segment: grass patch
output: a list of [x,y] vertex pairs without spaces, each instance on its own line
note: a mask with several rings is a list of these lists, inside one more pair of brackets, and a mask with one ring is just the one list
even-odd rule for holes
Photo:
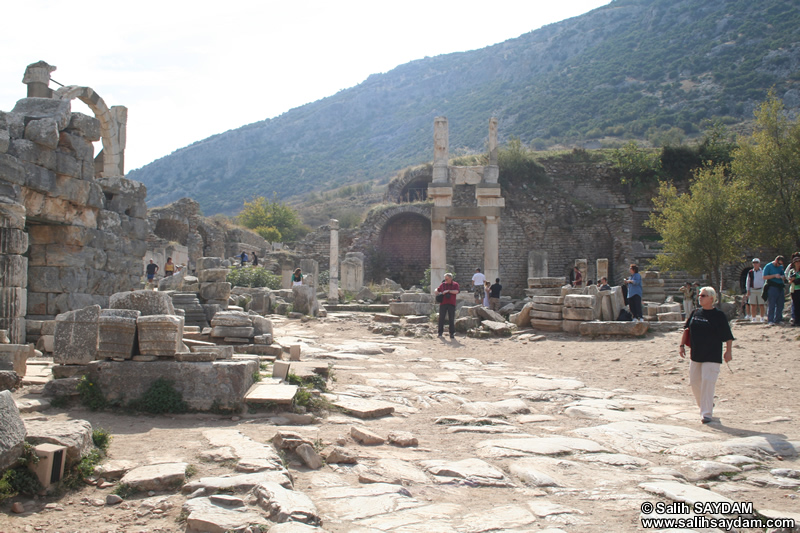
[[133,495],[138,491],[132,487],[132,486],[126,483],[121,483],[116,486],[112,491],[112,493],[124,499],[127,499]]
[[78,383],[77,389],[81,401],[85,406],[94,411],[103,409],[107,406],[107,402],[99,386],[87,375],[82,375]]
[[141,398],[130,403],[130,407],[142,411],[154,414],[174,413],[176,414],[188,412],[188,405],[183,401],[181,393],[174,388],[172,381],[162,378],[158,378],[148,389]]
[[112,439],[111,433],[103,428],[98,428],[93,430],[92,434],[92,438],[94,445],[98,448],[105,454],[107,453]]

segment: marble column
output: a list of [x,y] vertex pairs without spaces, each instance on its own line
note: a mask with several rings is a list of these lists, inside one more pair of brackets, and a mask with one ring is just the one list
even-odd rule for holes
[[443,280],[446,270],[446,219],[432,220],[431,241],[431,286],[430,290],[432,294]]
[[495,278],[499,277],[499,217],[493,216],[486,216],[485,221],[484,250],[484,271],[486,279],[494,283]]
[[339,221],[335,219],[331,219],[329,223],[330,229],[330,255],[329,278],[329,284],[328,303],[338,303],[339,269],[339,263],[338,259],[339,255]]
[[489,122],[489,135],[488,139],[489,159],[488,165],[484,167],[484,181],[487,183],[497,183],[499,177],[498,154],[498,144],[497,140],[498,136],[498,118],[492,117]]
[[[603,277],[608,278],[608,274],[609,260],[606,258],[596,259],[596,273],[598,282]],[[610,284],[614,280],[609,280]]]
[[433,183],[447,183],[449,175],[448,171],[449,153],[449,137],[448,122],[446,117],[436,117],[434,123],[434,158],[432,179]]

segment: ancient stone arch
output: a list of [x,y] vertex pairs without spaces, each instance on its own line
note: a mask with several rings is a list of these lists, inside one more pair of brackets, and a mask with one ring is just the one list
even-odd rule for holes
[[[445,273],[447,256],[446,231],[448,219],[467,219],[482,220],[484,224],[484,272],[487,279],[493,279],[499,276],[499,227],[500,215],[505,203],[498,180],[499,174],[497,136],[497,119],[493,117],[489,122],[489,164],[485,166],[449,166],[449,136],[448,123],[446,117],[437,117],[434,122],[434,162],[432,172],[432,181],[428,188],[428,197],[433,199],[431,235],[431,280],[443,279]],[[462,207],[454,206],[454,187],[461,185],[474,185],[476,207]],[[436,285],[431,283],[431,292],[435,290]]]
[[427,189],[432,180],[432,165],[426,165],[406,170],[391,181],[388,186],[384,201],[387,203],[403,203],[427,201]]
[[114,106],[109,108],[101,97],[91,87],[73,86],[64,86],[53,93],[53,99],[71,100],[76,98],[84,103],[93,111],[101,126],[101,136],[103,148],[95,159],[95,177],[101,177],[124,176],[124,153],[126,141],[127,108],[123,106]]

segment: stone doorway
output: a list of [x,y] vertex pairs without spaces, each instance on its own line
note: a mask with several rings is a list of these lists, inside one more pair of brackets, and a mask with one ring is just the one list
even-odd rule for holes
[[383,260],[386,276],[398,283],[405,288],[418,285],[430,263],[431,224],[429,219],[419,214],[406,212],[394,216],[385,223],[381,230],[378,246]]

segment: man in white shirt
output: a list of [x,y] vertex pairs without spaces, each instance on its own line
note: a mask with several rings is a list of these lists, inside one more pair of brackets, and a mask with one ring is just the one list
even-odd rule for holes
[[484,297],[484,289],[485,275],[482,273],[480,268],[477,268],[472,278],[472,285],[474,289],[474,296],[477,304],[482,304]]
[[[748,316],[752,322],[765,322],[765,303],[762,294],[764,283],[764,274],[758,258],[752,259],[753,268],[747,272],[746,285],[746,300],[748,304],[749,315]],[[756,311],[760,313],[756,317]]]

